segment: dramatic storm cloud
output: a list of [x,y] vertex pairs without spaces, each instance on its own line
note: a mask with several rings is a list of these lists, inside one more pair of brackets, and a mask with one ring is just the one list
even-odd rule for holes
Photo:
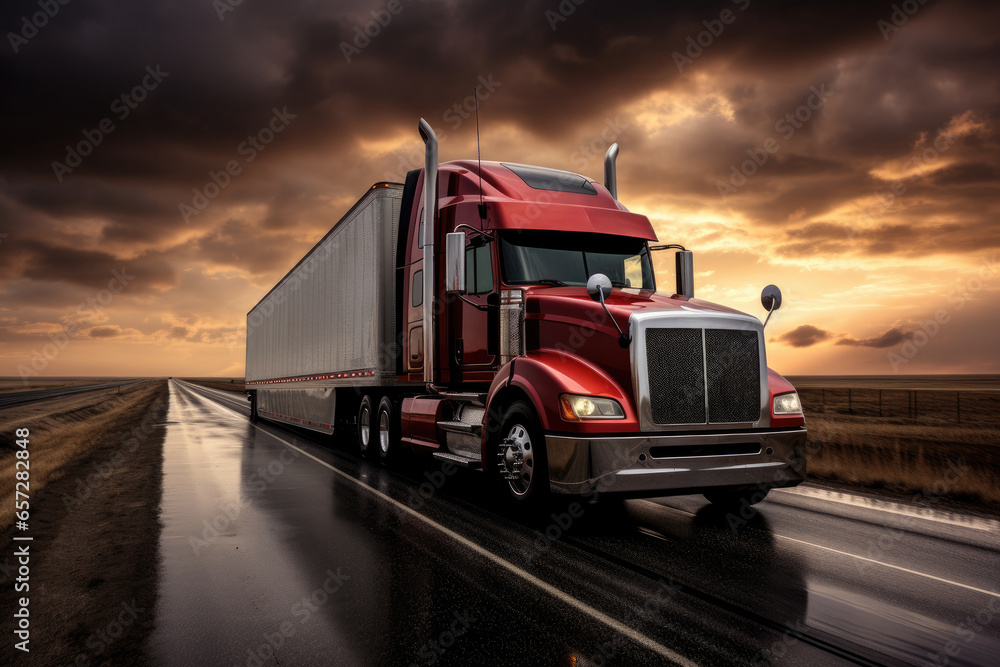
[[[474,94],[479,94],[483,157],[558,167],[600,179],[604,152],[612,141],[620,142],[619,195],[628,209],[650,216],[662,242],[679,242],[696,251],[697,295],[760,315],[759,288],[774,281],[785,291],[785,305],[768,324],[769,363],[787,373],[1000,372],[995,337],[1000,291],[997,269],[1000,83],[1000,7],[988,2],[837,3],[769,6],[749,0],[674,3],[555,0],[514,3],[445,0],[349,2],[46,2],[15,0],[0,9],[4,128],[0,146],[0,374],[17,375],[22,367],[48,374],[242,374],[244,313],[376,180],[397,180],[422,162],[415,123],[425,116],[442,137],[442,160],[475,156]],[[935,332],[904,367],[892,366],[888,356],[930,321]],[[669,258],[662,259],[660,284],[671,283]]]
[[780,336],[771,339],[772,342],[780,342],[795,347],[808,347],[831,338],[833,334],[812,325],[802,325],[792,330],[785,333]]
[[898,327],[893,327],[877,335],[869,338],[859,339],[846,337],[836,342],[839,345],[846,345],[859,347],[886,348],[893,347],[913,338],[913,332],[904,330]]

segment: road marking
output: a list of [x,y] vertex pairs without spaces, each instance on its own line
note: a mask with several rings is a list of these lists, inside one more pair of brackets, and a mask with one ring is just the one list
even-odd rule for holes
[[[783,539],[846,556],[880,565],[926,578],[988,595],[993,597],[1000,598],[1000,593],[995,592],[946,579],[900,566],[894,565],[873,559],[809,542],[778,534],[772,533],[775,538]],[[638,502],[649,504],[659,508],[672,510],[693,516],[695,513],[668,505],[664,505],[643,499]],[[668,539],[656,533],[644,530],[645,533],[662,540]]]
[[997,598],[1000,598],[1000,593],[995,592],[946,579],[900,566],[894,565],[880,561],[816,544],[781,535],[776,534],[775,537],[810,546],[868,562],[926,578],[943,583],[949,584],[969,590]]
[[780,494],[787,494],[810,498],[904,516],[989,532],[1000,532],[1000,521],[973,517],[964,517],[958,514],[934,509],[913,509],[899,503],[875,499],[822,489],[797,487],[786,489],[773,489]]
[[[252,424],[256,429],[287,446],[301,453],[360,487],[385,500],[476,553],[498,565],[564,603],[617,631],[648,649],[677,664],[694,667],[695,663],[659,643],[540,579],[524,571],[465,537],[457,533],[382,492],[368,485],[315,456],[256,424]],[[201,395],[212,402],[209,396]]]

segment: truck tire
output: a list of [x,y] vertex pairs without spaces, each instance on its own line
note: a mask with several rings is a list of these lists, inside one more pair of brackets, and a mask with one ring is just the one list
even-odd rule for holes
[[496,477],[502,493],[510,504],[518,508],[533,509],[543,506],[548,500],[550,491],[544,438],[534,408],[526,401],[516,401],[504,413],[494,449]]
[[372,438],[375,433],[376,422],[374,401],[371,395],[366,394],[362,399],[358,410],[357,425],[357,437],[360,454],[363,458],[371,456],[375,450],[371,446]]
[[770,489],[766,488],[762,489],[756,486],[732,488],[724,488],[706,492],[703,494],[706,499],[714,505],[724,509],[738,509],[744,506],[755,505],[765,498],[768,494]]
[[384,465],[388,465],[397,457],[400,447],[400,430],[399,417],[392,400],[386,395],[380,401],[377,413],[377,436],[379,460]]

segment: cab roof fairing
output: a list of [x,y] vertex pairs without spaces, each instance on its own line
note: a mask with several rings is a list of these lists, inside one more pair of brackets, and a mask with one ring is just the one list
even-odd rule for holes
[[482,162],[482,194],[479,187],[479,170],[477,161],[453,161],[441,165],[439,179],[442,184],[449,183],[447,190],[449,194],[440,200],[439,207],[474,207],[482,201],[488,205],[489,215],[488,228],[595,233],[634,237],[657,242],[657,237],[647,217],[629,212],[614,199],[601,183],[587,179],[597,194],[583,194],[535,188],[529,185],[510,169],[498,162]]

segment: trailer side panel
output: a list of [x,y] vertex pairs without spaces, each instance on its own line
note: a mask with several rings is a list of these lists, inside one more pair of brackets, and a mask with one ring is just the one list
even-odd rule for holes
[[247,314],[247,387],[257,391],[257,411],[264,417],[324,431],[331,431],[335,420],[336,387],[366,387],[390,384],[395,380],[396,360],[395,284],[394,275],[401,186],[394,184],[375,185],[279,283]]

